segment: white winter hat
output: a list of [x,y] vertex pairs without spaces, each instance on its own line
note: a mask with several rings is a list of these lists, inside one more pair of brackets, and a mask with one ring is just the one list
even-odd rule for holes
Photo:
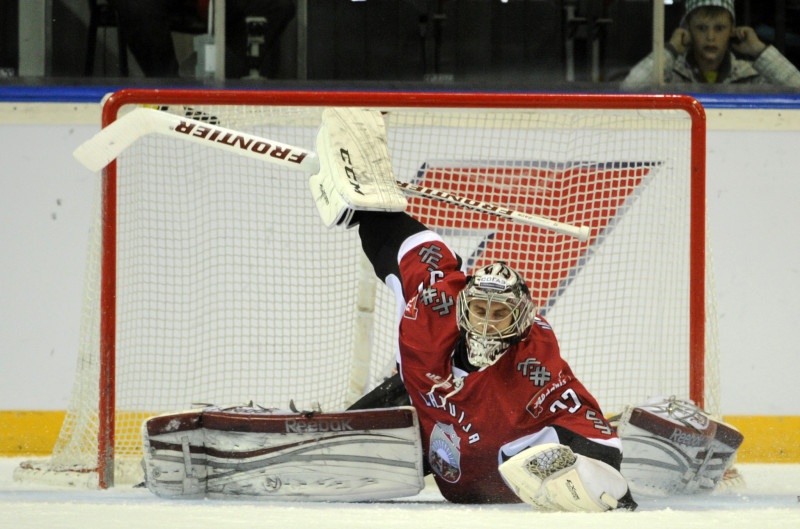
[[689,14],[696,9],[703,7],[721,7],[727,10],[731,15],[733,23],[735,24],[735,13],[734,0],[686,0],[685,5],[685,13],[681,21],[682,26],[686,25]]

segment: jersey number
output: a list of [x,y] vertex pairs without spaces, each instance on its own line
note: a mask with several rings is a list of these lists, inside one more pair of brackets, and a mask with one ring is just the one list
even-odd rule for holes
[[577,395],[573,389],[567,389],[560,395],[560,399],[552,403],[549,409],[550,413],[556,413],[557,411],[566,409],[570,413],[574,413],[580,409],[582,405]]

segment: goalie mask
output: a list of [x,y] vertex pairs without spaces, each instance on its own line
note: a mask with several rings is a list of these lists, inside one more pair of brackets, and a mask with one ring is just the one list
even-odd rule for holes
[[526,338],[536,315],[536,307],[530,296],[529,290],[522,276],[502,262],[497,262],[476,270],[474,275],[468,278],[467,285],[458,295],[457,308],[457,319],[459,328],[466,343],[468,360],[473,366],[480,367],[493,365],[509,347]]

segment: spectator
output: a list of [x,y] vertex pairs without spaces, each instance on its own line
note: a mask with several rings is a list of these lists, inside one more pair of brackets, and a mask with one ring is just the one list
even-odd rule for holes
[[[760,40],[751,27],[735,27],[734,0],[686,0],[685,14],[679,27],[673,33],[665,47],[664,60],[664,83],[749,84],[769,84],[788,87],[800,87],[800,71],[773,46],[767,45]],[[653,53],[634,66],[622,83],[624,89],[644,88],[652,84],[655,63]]]
[[[179,77],[179,66],[171,34],[174,29],[173,22],[176,18],[208,20],[209,0],[111,0],[118,13],[120,29],[124,34],[129,48],[146,77]],[[258,70],[262,77],[277,77],[280,62],[279,37],[296,13],[293,0],[226,0],[225,44],[226,48],[226,78],[241,78],[250,72],[247,53],[247,33],[246,17],[259,16],[266,18],[264,33],[264,46]]]

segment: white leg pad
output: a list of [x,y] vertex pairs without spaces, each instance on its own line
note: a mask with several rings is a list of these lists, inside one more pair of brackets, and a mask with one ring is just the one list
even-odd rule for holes
[[617,432],[623,445],[624,455],[621,466],[622,473],[629,480],[631,489],[636,494],[663,496],[682,494],[710,493],[723,481],[726,473],[734,462],[737,451],[744,439],[743,435],[732,426],[710,416],[690,401],[670,397],[626,409],[619,421]]
[[549,443],[525,449],[499,466],[500,473],[515,493],[525,502],[542,511],[599,512],[617,508],[619,499],[625,495],[628,489],[627,481],[617,470],[603,462],[580,455],[575,455],[569,447],[553,443]]
[[156,495],[169,498],[239,498],[287,501],[368,501],[416,495],[424,487],[422,447],[417,416],[413,408],[407,407],[325,413],[284,412],[248,406],[225,409],[214,407],[152,417],[143,423],[145,486]]

